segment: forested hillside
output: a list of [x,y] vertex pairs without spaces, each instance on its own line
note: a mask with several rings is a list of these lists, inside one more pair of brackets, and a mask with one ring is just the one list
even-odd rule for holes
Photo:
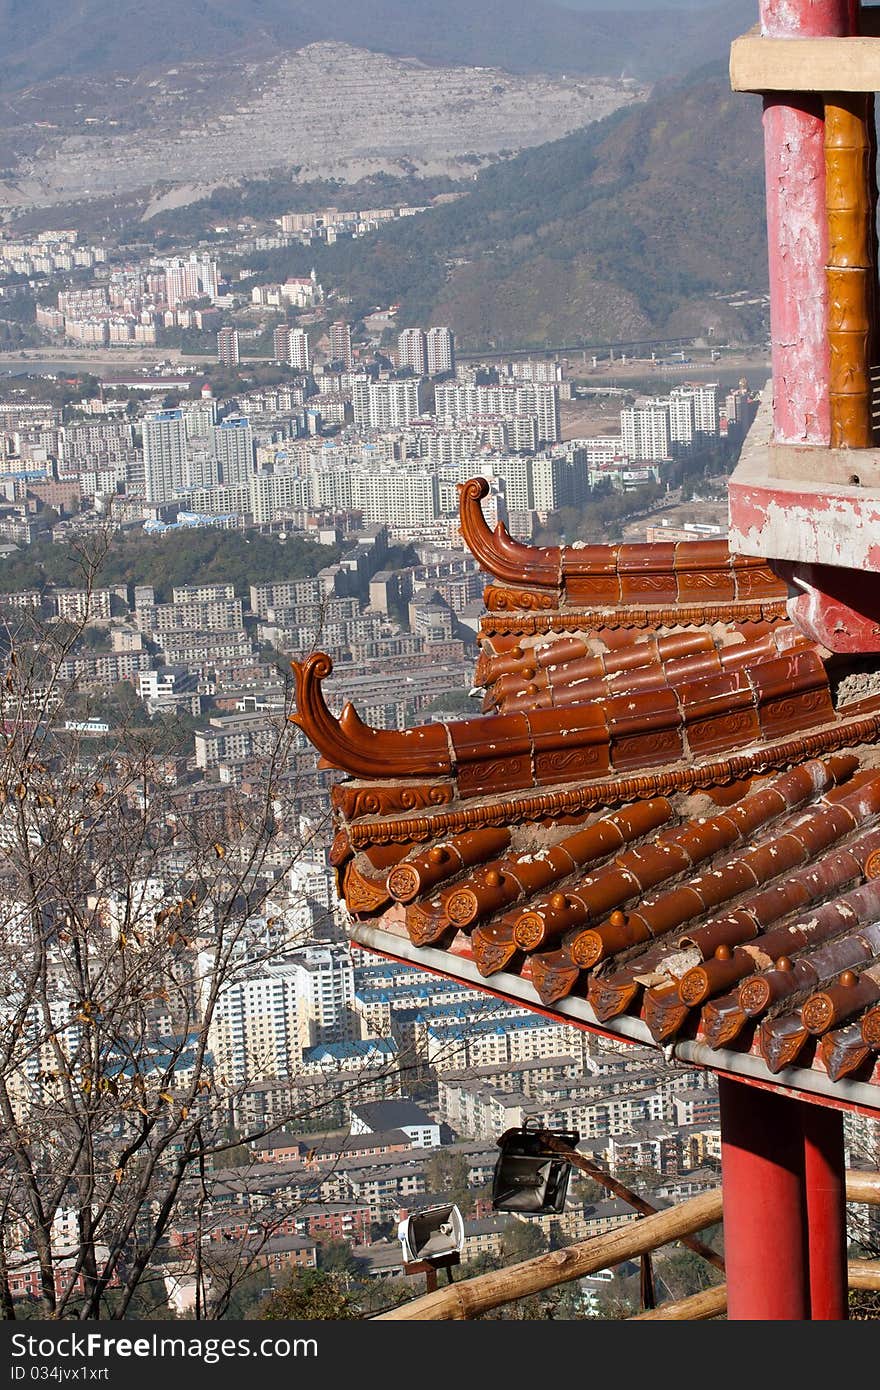
[[[158,602],[171,602],[172,587],[192,583],[231,583],[238,597],[245,597],[251,584],[273,581],[278,582],[312,577],[339,557],[339,548],[318,545],[294,536],[282,543],[277,538],[212,529],[173,532],[154,537],[143,534],[119,535],[112,541],[97,578],[98,585],[153,585]],[[83,582],[81,561],[73,547],[47,542],[30,544],[21,554],[5,560],[0,575],[0,588],[8,592],[51,585],[76,587]]]

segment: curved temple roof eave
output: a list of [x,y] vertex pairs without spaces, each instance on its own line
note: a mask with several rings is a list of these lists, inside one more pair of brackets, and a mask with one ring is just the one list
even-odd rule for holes
[[295,679],[297,712],[290,717],[330,765],[357,777],[363,776],[381,778],[449,774],[451,765],[445,728],[442,724],[426,725],[404,732],[371,729],[361,720],[352,706],[348,703],[339,718],[333,715],[325,702],[321,684],[333,671],[332,659],[326,653],[314,653],[303,662],[291,662]]
[[494,577],[507,583],[528,584],[546,588],[558,588],[560,581],[561,552],[559,548],[528,547],[512,539],[503,524],[499,522],[494,532],[489,528],[481,507],[481,500],[490,494],[489,482],[480,476],[459,485],[460,530],[466,545],[481,567]]

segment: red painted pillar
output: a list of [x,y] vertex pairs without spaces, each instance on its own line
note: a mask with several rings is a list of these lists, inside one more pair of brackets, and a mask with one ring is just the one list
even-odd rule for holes
[[818,1105],[802,1103],[809,1258],[811,1315],[813,1320],[842,1320],[848,1317],[848,1289],[846,1235],[846,1187],[843,1113]]
[[810,1318],[806,1205],[804,1195],[804,1137],[800,1103],[721,1076],[719,1083],[721,1118],[724,1244],[729,1320],[806,1320]]
[[[764,98],[764,125],[775,439],[780,443],[828,445],[830,441],[828,299],[825,270],[828,257],[828,235],[825,193],[824,119],[821,98],[785,93]],[[760,0],[761,33],[769,37],[844,36],[855,32],[855,8],[851,0]]]

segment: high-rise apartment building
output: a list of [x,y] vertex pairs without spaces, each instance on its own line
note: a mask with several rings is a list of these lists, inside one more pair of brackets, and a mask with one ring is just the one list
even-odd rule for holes
[[308,334],[302,329],[283,325],[275,329],[273,337],[273,348],[276,361],[289,365],[302,372],[309,372],[311,368],[311,358]]
[[270,472],[258,472],[251,477],[249,485],[249,503],[254,522],[258,525],[268,524],[280,513],[298,509],[307,510],[312,506],[313,485],[311,476],[300,476],[297,471],[276,469]]
[[454,336],[449,327],[436,325],[428,330],[426,336],[426,373],[432,376],[455,372],[455,359]]
[[544,454],[528,461],[532,468],[534,506],[539,515],[546,516],[564,507],[583,507],[588,494],[588,473],[585,451],[577,451],[571,458],[560,454]]
[[623,409],[620,415],[623,452],[633,460],[660,460],[670,457],[670,430],[669,411],[665,403]]
[[353,362],[351,334],[350,324],[342,320],[331,323],[329,331],[329,354],[332,362],[340,362],[345,368],[350,370]]
[[144,467],[146,498],[148,503],[165,503],[171,501],[177,492],[183,489],[186,470],[186,422],[184,412],[179,409],[148,413],[143,424]]
[[420,328],[406,328],[398,335],[397,361],[399,369],[408,368],[417,376],[425,376],[428,372],[427,340],[425,331]]
[[673,444],[689,446],[693,443],[695,428],[695,416],[694,401],[692,396],[671,394],[667,405],[669,417],[670,433],[670,439]]
[[388,430],[407,426],[413,420],[419,417],[423,409],[423,399],[420,380],[411,378],[375,382],[365,376],[355,378],[352,387],[352,404],[354,423],[379,430]]
[[[220,994],[209,1031],[209,1041],[216,1069],[232,1082],[291,1076],[302,1066],[302,1051],[315,1044],[349,1041],[360,1036],[353,1008],[354,986],[353,971],[347,946],[329,945],[303,948],[267,962],[257,960],[252,967],[244,965],[236,982]],[[210,987],[210,970],[206,959],[201,983],[203,995]]]
[[296,992],[299,1018],[316,1043],[331,1043],[351,1040],[359,1037],[359,1024],[353,1009],[354,987],[354,973],[347,945],[314,945],[293,951],[288,958],[296,974]]
[[718,400],[719,388],[717,383],[688,385],[673,388],[670,393],[671,399],[688,399],[692,402],[694,413],[694,428],[697,433],[708,435],[717,435],[719,430],[719,417]]
[[407,530],[427,526],[439,516],[439,487],[437,474],[420,469],[403,469],[395,467],[354,474],[354,494],[366,525],[386,524],[393,529]]
[[249,420],[245,417],[229,417],[212,428],[214,454],[219,470],[219,482],[226,486],[247,485],[254,470],[255,455],[253,433]]
[[209,1044],[217,1071],[235,1085],[249,1080],[291,1076],[301,1067],[303,1049],[315,1041],[309,1025],[298,1006],[298,972],[287,958],[255,965],[219,995],[209,1030]]
[[190,438],[210,436],[211,429],[217,422],[217,402],[211,397],[203,396],[199,401],[184,403],[183,408],[185,417],[187,437]]
[[165,297],[168,307],[173,309],[179,304],[192,300],[207,297],[213,302],[218,298],[219,282],[217,264],[208,253],[201,255],[194,253],[187,258],[173,258],[164,262],[165,278]]
[[230,326],[224,326],[217,332],[217,355],[219,363],[226,366],[233,366],[238,364],[240,359],[239,350],[239,336],[237,330]]
[[554,382],[526,382],[510,384],[480,385],[456,382],[439,383],[435,390],[435,410],[438,421],[448,427],[479,418],[497,417],[506,420],[531,416],[536,420],[538,443],[554,443],[559,441],[561,434],[558,385]]

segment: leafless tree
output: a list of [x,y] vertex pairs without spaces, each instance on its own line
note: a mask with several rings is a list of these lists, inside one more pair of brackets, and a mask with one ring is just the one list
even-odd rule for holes
[[[168,775],[168,741],[155,726],[123,722],[98,740],[86,718],[90,707],[66,671],[87,626],[111,535],[109,530],[81,544],[82,600],[77,620],[52,621],[26,608],[11,608],[0,628],[0,1314],[9,1319],[35,1309],[42,1318],[132,1317],[164,1302],[163,1270],[170,1269],[193,1280],[195,1317],[223,1317],[242,1282],[265,1263],[267,1245],[305,1202],[318,1202],[346,1146],[269,1201],[250,1201],[259,1167],[251,1145],[278,1129],[331,1130],[369,1084],[397,1091],[407,1059],[290,1088],[282,1103],[260,1111],[248,1104],[250,1080],[278,1075],[275,1056],[252,1056],[246,1082],[217,1066],[209,1045],[223,993],[254,970],[315,937],[310,913],[298,924],[270,915],[273,889],[298,859],[329,839],[326,824],[301,816],[306,789],[294,774],[297,733],[287,705],[272,722],[267,744],[246,786],[179,783]],[[235,1185],[247,1231],[230,1243],[221,1201],[223,1184]],[[167,1238],[188,1237],[171,1251]]]
[[255,784],[210,788],[195,802],[166,776],[165,757],[152,730],[119,728],[98,744],[72,712],[80,707],[63,667],[83,633],[110,533],[81,546],[84,600],[81,618],[71,623],[49,623],[23,608],[7,618],[0,640],[5,659],[0,674],[0,1092],[0,1306],[5,1317],[16,1317],[15,1294],[27,1266],[36,1269],[41,1317],[125,1316],[183,1202],[194,1202],[192,1216],[199,1222],[198,1190],[225,1152],[298,1118],[295,1113],[234,1130],[230,1125],[240,1084],[214,1072],[208,1036],[221,994],[249,968],[298,943],[270,918],[258,940],[249,925],[288,866],[306,850],[290,768],[295,729],[284,712],[277,718]]

